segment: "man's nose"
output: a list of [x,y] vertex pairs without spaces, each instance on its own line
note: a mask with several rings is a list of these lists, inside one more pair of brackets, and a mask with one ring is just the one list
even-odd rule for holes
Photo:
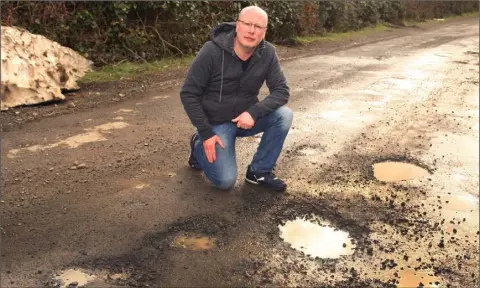
[[250,27],[249,25],[248,32],[252,34],[255,32],[255,28],[252,24]]

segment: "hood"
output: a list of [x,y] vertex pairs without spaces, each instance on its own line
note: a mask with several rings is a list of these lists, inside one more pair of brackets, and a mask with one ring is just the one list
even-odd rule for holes
[[[225,51],[229,52],[234,54],[233,45],[234,38],[236,35],[235,27],[236,29],[236,22],[225,22],[218,25],[212,29],[209,36],[211,40]],[[257,47],[256,52],[260,56],[259,52],[265,47],[265,40],[262,40]]]
[[210,35],[210,39],[216,44],[224,50],[233,53],[233,41],[236,34],[235,30],[236,26],[236,22],[226,22],[218,25],[211,30]]
[[[214,43],[222,49],[221,81],[220,88],[219,102],[222,102],[223,81],[223,77],[225,58],[225,51],[235,56],[234,47],[234,38],[236,35],[236,22],[225,22],[218,25],[211,30],[210,34],[210,38],[212,41]],[[261,49],[256,49],[254,54],[258,60],[261,56],[261,51],[265,46],[265,42],[266,41],[262,40],[257,47]]]

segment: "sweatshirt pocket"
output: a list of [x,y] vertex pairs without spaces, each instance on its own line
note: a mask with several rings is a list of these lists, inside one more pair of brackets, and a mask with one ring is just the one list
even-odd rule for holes
[[232,102],[228,103],[227,100],[232,101],[233,100],[225,95],[222,98],[222,102],[219,102],[219,98],[215,97],[214,99],[206,99],[202,101],[202,107],[210,123],[217,123],[222,122],[229,121],[233,119],[232,114]]

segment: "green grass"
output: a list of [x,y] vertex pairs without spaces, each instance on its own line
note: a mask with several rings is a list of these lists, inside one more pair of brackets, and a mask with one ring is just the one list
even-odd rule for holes
[[373,27],[367,27],[356,31],[352,31],[340,33],[328,33],[322,36],[318,35],[310,36],[299,36],[295,39],[299,42],[303,44],[307,44],[312,42],[325,41],[333,41],[347,39],[353,36],[365,36],[373,34],[379,32],[387,30],[389,28],[383,24],[378,24]]
[[[329,33],[325,35],[301,36],[296,37],[297,41],[303,44],[307,44],[312,42],[325,41],[331,41],[347,39],[353,36],[365,36],[373,34],[379,32],[388,30],[390,28],[384,24],[378,24],[373,27],[367,27],[356,31],[352,31],[341,33]],[[472,12],[470,13],[465,13],[461,15],[451,15],[444,18],[441,22],[445,22],[462,17],[467,17],[478,16],[480,12]],[[403,22],[406,27],[421,25],[419,24],[430,22],[438,22],[438,20],[431,19],[424,22],[407,20]]]
[[479,14],[479,12],[468,12],[470,13],[465,13],[461,15],[452,15],[445,17],[445,20],[449,20],[454,19],[461,17],[465,17],[478,16]]
[[442,20],[429,19],[425,21],[414,21],[410,20],[404,21],[404,25],[407,27],[420,25],[424,23],[440,22],[443,23],[459,18],[464,17],[468,17],[479,16],[479,12],[468,12],[470,13],[465,13],[461,15],[450,15],[446,17],[442,18],[444,19]]
[[137,76],[159,72],[163,72],[169,69],[178,68],[189,65],[193,59],[193,55],[188,57],[178,58],[172,58],[164,59],[147,63],[143,62],[125,62],[114,65],[110,65],[104,66],[97,70],[85,73],[87,74],[78,82],[85,83],[99,83],[127,79],[133,79]]

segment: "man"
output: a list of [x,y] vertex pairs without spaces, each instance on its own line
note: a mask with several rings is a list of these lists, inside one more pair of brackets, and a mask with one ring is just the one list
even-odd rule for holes
[[[292,111],[284,105],[288,102],[289,88],[280,66],[274,46],[264,40],[268,21],[267,13],[259,7],[251,6],[243,9],[235,23],[223,23],[214,28],[210,35],[210,40],[201,48],[190,67],[180,93],[182,103],[190,120],[197,130],[190,140],[191,151],[188,161],[190,167],[203,171],[208,179],[220,189],[229,189],[235,184],[237,177],[237,170],[235,150],[235,137],[247,137],[263,132],[260,144],[246,173],[246,182],[259,185],[278,191],[286,190],[285,182],[277,178],[272,172],[281,151],[292,122]],[[259,91],[265,80],[270,94],[260,102],[258,98]]]

